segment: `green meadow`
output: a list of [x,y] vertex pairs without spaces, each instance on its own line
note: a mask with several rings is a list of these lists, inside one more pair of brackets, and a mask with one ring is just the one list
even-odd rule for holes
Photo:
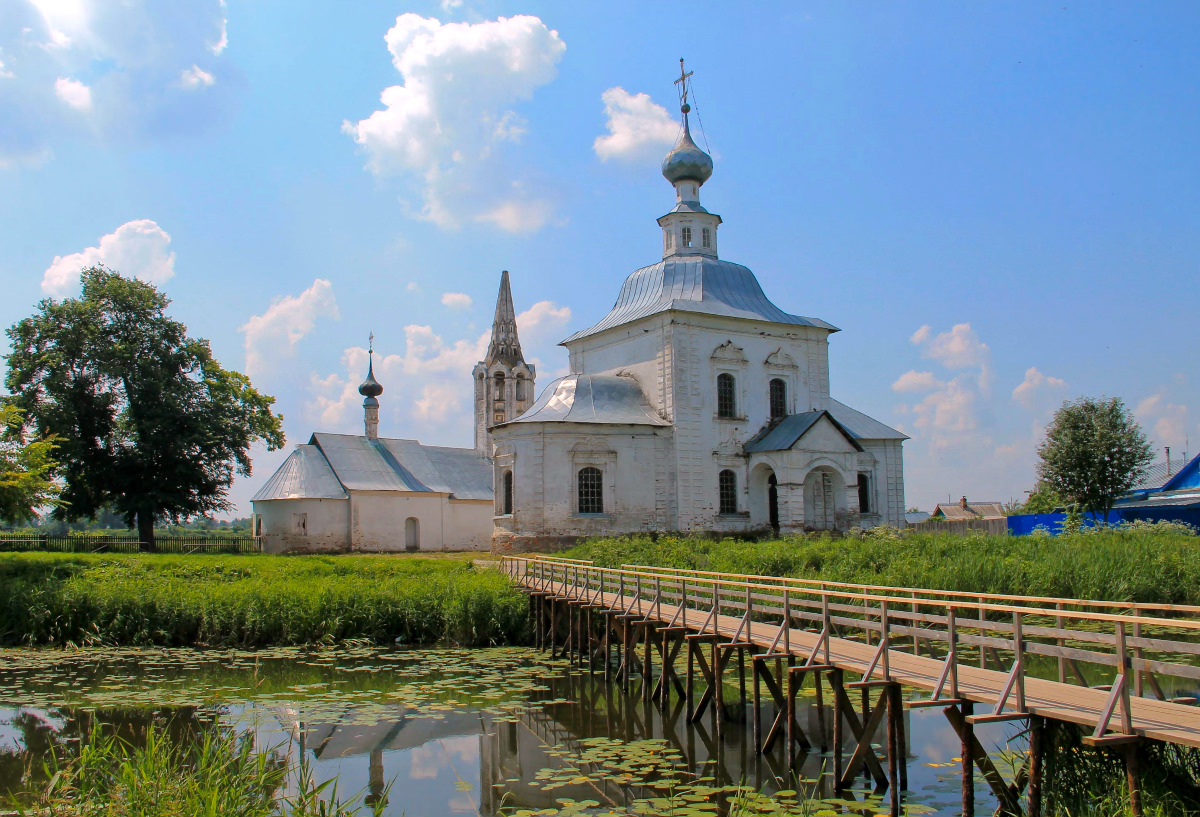
[[1153,603],[1200,604],[1200,538],[1177,526],[1159,525],[1057,536],[961,536],[877,529],[859,537],[816,534],[756,542],[671,536],[644,536],[596,539],[583,544],[562,555],[591,560],[603,566],[647,565],[903,587]]
[[521,643],[527,627],[527,602],[497,570],[478,569],[466,559],[347,555],[339,556],[110,555],[39,553],[0,553],[0,645],[138,645],[242,648],[333,643],[354,640],[403,645],[451,644],[461,646]]

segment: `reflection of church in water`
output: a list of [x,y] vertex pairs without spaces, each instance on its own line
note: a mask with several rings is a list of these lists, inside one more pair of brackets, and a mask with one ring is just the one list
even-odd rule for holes
[[[675,206],[661,218],[662,260],[629,274],[609,314],[563,341],[570,354],[570,374],[551,382],[520,416],[490,411],[512,405],[524,377],[534,377],[508,361],[501,367],[476,367],[476,438],[491,436],[496,492],[493,549],[547,548],[583,536],[658,530],[739,532],[770,528],[785,531],[904,524],[902,434],[830,397],[829,336],[839,330],[822,320],[786,313],[769,300],[750,269],[718,257],[719,217],[700,204],[700,189],[713,173],[713,160],[691,139],[685,86],[680,140],[662,162],[662,173],[675,190]],[[507,391],[492,394],[493,384]]]

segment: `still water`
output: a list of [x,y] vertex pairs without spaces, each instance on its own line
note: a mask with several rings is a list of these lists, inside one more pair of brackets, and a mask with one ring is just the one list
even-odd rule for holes
[[[183,734],[189,726],[215,720],[253,733],[256,743],[295,763],[304,756],[318,781],[336,776],[341,794],[359,792],[371,803],[386,795],[388,815],[511,815],[522,810],[563,809],[572,814],[650,814],[688,803],[696,814],[725,814],[734,788],[748,789],[760,808],[828,817],[838,813],[876,814],[888,810],[888,795],[875,793],[867,777],[855,789],[835,795],[829,782],[830,694],[821,709],[809,688],[798,720],[815,747],[789,763],[780,745],[764,756],[755,755],[748,720],[724,723],[719,741],[713,713],[690,725],[677,696],[665,712],[641,700],[636,679],[629,694],[618,683],[530,649],[412,650],[365,648],[318,650],[284,649],[252,651],[140,650],[0,651],[0,794],[36,786],[41,757],[100,723],[133,741],[152,721]],[[905,712],[909,788],[901,799],[909,815],[962,813],[960,742],[939,709]],[[1024,758],[1025,741],[1011,722],[980,727],[977,733],[1003,775],[1011,776]],[[978,813],[991,812],[995,800],[976,774]],[[883,760],[883,729],[876,735],[876,751]]]

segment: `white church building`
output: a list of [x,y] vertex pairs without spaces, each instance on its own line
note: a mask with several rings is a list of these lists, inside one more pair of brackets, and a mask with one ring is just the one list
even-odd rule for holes
[[829,337],[839,330],[823,320],[786,313],[769,300],[750,269],[718,257],[719,216],[700,205],[700,189],[713,173],[713,161],[691,138],[685,92],[682,137],[662,162],[662,173],[675,189],[675,206],[661,218],[662,260],[629,274],[609,314],[561,342],[569,350],[569,374],[550,383],[535,400],[535,367],[524,362],[507,271],[502,274],[489,351],[471,373],[474,392],[474,448],[439,447],[378,436],[379,385],[371,367],[363,384],[365,435],[316,434],[297,448],[253,498],[255,526],[269,552],[486,549],[499,552],[558,549],[590,536],[659,531],[738,533],[825,530],[904,525],[903,434],[830,397]]
[[713,160],[692,141],[684,98],[682,138],[662,163],[662,173],[675,189],[675,207],[661,218],[662,260],[630,274],[608,315],[562,342],[569,352],[571,374],[550,383],[527,412],[491,428],[497,497],[493,551],[555,549],[584,537],[649,531],[782,532],[904,524],[903,434],[830,397],[828,338],[838,329],[822,320],[789,314],[770,302],[750,269],[718,257],[718,229],[723,220],[700,205],[700,189],[713,173]]

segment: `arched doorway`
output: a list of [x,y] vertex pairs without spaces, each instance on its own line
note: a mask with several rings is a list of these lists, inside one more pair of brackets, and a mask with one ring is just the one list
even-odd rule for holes
[[778,534],[780,529],[778,499],[778,484],[776,476],[773,471],[769,476],[767,482],[768,515],[770,526],[774,533]]
[[415,517],[408,517],[405,522],[405,546],[407,551],[416,551],[420,549],[420,525],[419,520]]

